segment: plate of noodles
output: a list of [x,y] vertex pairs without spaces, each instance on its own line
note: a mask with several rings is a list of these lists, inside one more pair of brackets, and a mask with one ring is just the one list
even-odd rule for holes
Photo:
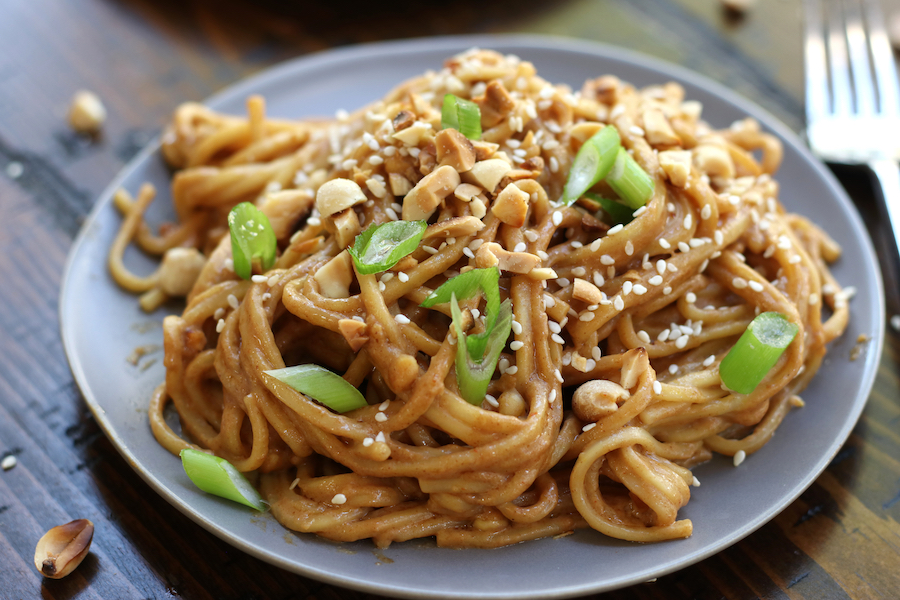
[[[179,106],[166,130],[121,173],[99,200],[71,251],[61,295],[62,334],[74,375],[103,430],[150,486],[194,521],[231,544],[274,565],[333,584],[394,596],[422,598],[562,598],[634,585],[688,566],[736,542],[774,517],[814,481],[847,438],[871,389],[882,344],[884,311],[878,266],[861,220],[831,174],[773,116],[720,86],[681,68],[607,46],[531,35],[421,39],[340,49],[288,62],[223,91],[204,103]],[[212,451],[244,472],[270,508],[263,514],[196,489],[176,455],[187,447]],[[759,356],[736,349],[738,337],[764,313],[780,313],[796,334],[744,392],[732,377],[754,370]],[[241,202],[255,203],[274,235],[271,256],[233,249],[227,216]],[[279,370],[294,367],[337,376],[359,403],[338,410],[321,387],[297,387]],[[599,140],[614,139],[615,161],[601,174],[607,154]],[[587,172],[589,181],[580,188],[570,181]],[[731,354],[731,372],[718,367]]]

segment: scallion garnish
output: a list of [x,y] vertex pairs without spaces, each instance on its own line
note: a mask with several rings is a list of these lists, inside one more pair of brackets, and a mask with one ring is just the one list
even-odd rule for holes
[[479,106],[474,102],[460,98],[452,94],[445,94],[443,101],[441,115],[442,128],[454,128],[470,140],[479,140],[482,134],[481,125],[481,115]]
[[592,193],[586,193],[585,196],[591,200],[599,204],[605,214],[599,218],[610,225],[625,224],[630,223],[633,219],[633,210],[614,200],[608,199]]
[[188,448],[181,451],[180,454],[185,472],[194,484],[205,492],[240,503],[260,511],[266,510],[266,504],[258,493],[249,482],[231,463],[224,459],[198,450]]
[[[457,338],[456,375],[461,395],[469,403],[479,405],[483,402],[490,382],[497,365],[500,354],[505,346],[511,330],[512,320],[512,306],[509,299],[503,301],[494,317],[492,327],[481,334],[468,336],[462,331],[461,322],[462,316],[454,293],[451,297],[451,310]],[[484,335],[484,350],[480,353],[473,351],[473,340]],[[488,313],[489,319],[492,313]]]
[[752,393],[775,364],[799,331],[798,326],[787,319],[784,315],[774,312],[766,312],[756,316],[734,346],[720,363],[719,372],[722,381],[729,389],[739,393],[746,394]]
[[427,228],[427,223],[423,221],[392,221],[377,225],[373,225],[357,236],[349,251],[357,271],[361,274],[374,274],[388,270],[417,248]]
[[264,373],[286,384],[295,390],[306,395],[334,411],[340,413],[345,413],[367,405],[365,398],[354,386],[338,375],[318,365],[310,364],[305,364],[279,369],[263,371]]
[[620,148],[616,156],[614,165],[606,177],[606,181],[625,204],[634,210],[644,206],[652,196],[654,189],[654,182],[650,177],[624,148]]
[[228,216],[228,225],[230,230],[234,270],[242,279],[250,279],[254,269],[254,263],[259,262],[258,268],[264,272],[272,267],[276,259],[277,241],[274,232],[266,215],[249,202],[243,202],[233,207]]
[[569,206],[609,173],[613,166],[621,143],[617,129],[613,126],[606,126],[586,141],[581,147],[576,155],[569,172],[561,202]]
[[[492,267],[484,269],[474,269],[450,279],[434,291],[421,305],[426,308],[449,301],[457,340],[456,374],[461,394],[469,403],[480,405],[483,401],[501,353],[511,330],[512,320],[512,308],[510,300],[500,301],[499,286],[499,268]],[[462,330],[462,315],[456,299],[464,300],[481,291],[486,299],[485,326],[483,333],[467,335]]]

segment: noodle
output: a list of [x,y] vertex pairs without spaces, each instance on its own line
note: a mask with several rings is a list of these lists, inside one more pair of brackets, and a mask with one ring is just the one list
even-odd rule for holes
[[[179,107],[164,138],[163,155],[175,168],[172,196],[179,222],[154,235],[142,219],[155,191],[146,185],[134,201],[122,190],[115,202],[126,218],[109,254],[112,276],[151,309],[167,298],[164,282],[183,275],[193,284],[183,314],[164,318],[165,380],[151,400],[150,424],[157,441],[173,453],[192,446],[211,450],[253,477],[276,518],[288,528],[337,540],[372,539],[377,546],[432,535],[442,547],[494,547],[589,527],[619,539],[645,542],[688,537],[693,523],[677,518],[697,482],[689,468],[719,454],[753,453],[768,441],[821,363],[827,344],[842,333],[848,321],[847,298],[827,269],[841,249],[806,218],[784,212],[772,174],[781,160],[781,144],[749,118],[717,131],[699,119],[699,104],[684,100],[682,87],[671,83],[639,90],[609,75],[588,81],[577,94],[539,78],[530,63],[488,51],[470,51],[449,60],[443,70],[405,82],[379,102],[331,121],[290,122],[268,119],[261,97],[248,100],[248,118],[225,116],[193,103]],[[343,251],[365,227],[398,219],[410,190],[441,167],[434,141],[444,93],[472,99],[481,107],[483,138],[472,143],[478,160],[500,159],[504,171],[494,188],[470,174],[441,200],[419,247],[385,274],[357,275]],[[501,259],[501,296],[513,302],[514,330],[481,407],[461,398],[453,369],[456,350],[447,305],[419,306],[438,285],[492,257]],[[616,126],[624,146],[655,182],[655,194],[628,225],[612,228],[596,216],[599,206],[586,197],[569,207],[557,205],[575,152],[603,124]],[[800,332],[759,386],[750,394],[732,393],[721,384],[718,365],[757,313],[781,312]],[[234,274],[225,216],[240,201],[253,201],[270,219],[281,249],[274,269],[245,282]],[[369,406],[339,415],[261,372],[306,362],[326,366],[361,390]],[[170,265],[147,277],[136,277],[122,263],[123,250],[132,241],[148,253],[163,254],[177,247],[197,247],[206,258],[199,273],[185,274]],[[367,200],[337,215],[322,216],[314,202],[320,185],[335,178],[350,179],[364,191]],[[509,215],[497,198],[504,189],[527,196],[526,214]],[[472,298],[462,304],[467,326],[479,330],[484,306]],[[179,414],[186,441],[170,429],[162,416],[170,401]],[[691,165],[675,162],[680,149],[690,151]],[[522,272],[516,262],[531,260],[540,268]]]

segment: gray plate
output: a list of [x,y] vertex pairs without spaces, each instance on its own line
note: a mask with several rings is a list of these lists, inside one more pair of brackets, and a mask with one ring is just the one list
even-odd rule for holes
[[[843,247],[844,255],[834,269],[840,283],[857,287],[849,330],[830,348],[826,364],[805,394],[806,408],[792,411],[772,441],[737,469],[721,457],[694,470],[702,484],[680,516],[694,520],[694,534],[690,539],[646,545],[616,541],[589,530],[568,537],[535,541],[495,550],[438,550],[430,540],[397,544],[380,553],[368,542],[338,544],[288,532],[272,519],[199,492],[186,477],[178,460],[160,447],[150,433],[145,409],[152,390],[163,378],[160,352],[145,357],[141,364],[158,359],[145,370],[125,362],[136,347],[161,343],[162,310],[148,317],[139,310],[136,298],[119,290],[107,274],[104,259],[120,220],[109,198],[120,185],[134,192],[144,180],[153,182],[161,192],[148,217],[155,223],[172,217],[168,195],[169,174],[153,141],[116,179],[101,197],[71,250],[61,294],[62,335],[73,373],[100,425],[125,458],[154,490],[204,528],[244,551],[280,567],[333,584],[395,596],[426,598],[559,598],[614,589],[647,580],[690,565],[740,540],[782,511],[821,473],[849,434],[862,409],[872,385],[881,350],[884,315],[881,281],[871,244],[855,210],[829,171],[816,161],[789,130],[768,113],[717,84],[681,68],[607,46],[544,37],[502,36],[436,38],[350,47],[288,62],[236,85],[208,100],[213,108],[242,114],[245,97],[253,92],[265,95],[271,116],[294,118],[333,114],[337,108],[353,109],[380,97],[399,81],[429,69],[439,69],[446,57],[473,46],[494,48],[533,61],[542,77],[578,88],[585,79],[609,72],[640,86],[674,80],[684,84],[688,97],[702,101],[706,120],[721,128],[749,114],[785,141],[785,159],[778,178],[782,185],[781,198],[789,210],[813,216]],[[860,333],[872,337],[865,353],[853,363],[847,358]],[[153,263],[136,252],[125,257],[135,270],[151,270]]]

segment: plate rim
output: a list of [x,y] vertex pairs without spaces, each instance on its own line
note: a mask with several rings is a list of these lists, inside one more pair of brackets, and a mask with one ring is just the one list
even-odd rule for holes
[[[809,151],[794,131],[763,107],[704,75],[665,60],[604,43],[560,36],[537,34],[474,34],[382,41],[323,50],[284,61],[225,87],[202,101],[205,106],[236,95],[247,95],[249,91],[285,77],[299,67],[312,69],[376,54],[387,55],[429,50],[459,51],[468,47],[519,46],[532,49],[574,53],[598,59],[610,59],[658,72],[702,89],[760,120],[766,127],[792,146],[852,215],[850,225],[867,259],[874,265],[875,333],[866,352],[863,374],[849,417],[828,449],[791,494],[756,518],[736,530],[724,540],[690,556],[689,560],[676,561],[652,572],[653,576],[663,576],[701,561],[733,545],[773,519],[800,496],[821,474],[846,441],[865,407],[876,377],[884,340],[885,303],[883,283],[874,247],[857,209],[831,171]],[[391,585],[357,579],[345,575],[315,570],[287,559],[271,550],[254,545],[231,533],[167,490],[163,482],[147,470],[139,467],[139,461],[123,438],[115,429],[98,402],[85,373],[81,358],[75,350],[74,333],[66,312],[73,268],[80,250],[86,244],[99,213],[108,208],[113,194],[140,165],[158,153],[162,136],[158,134],[136,155],[123,166],[110,183],[99,195],[68,252],[60,287],[58,314],[63,345],[68,363],[85,402],[107,437],[126,461],[150,487],[172,506],[215,536],[261,560],[294,573],[330,584],[362,591],[416,598],[562,598],[623,588],[646,580],[646,573],[624,578],[612,585],[588,584],[557,589],[552,592],[489,592],[476,595],[404,587],[402,582]]]

